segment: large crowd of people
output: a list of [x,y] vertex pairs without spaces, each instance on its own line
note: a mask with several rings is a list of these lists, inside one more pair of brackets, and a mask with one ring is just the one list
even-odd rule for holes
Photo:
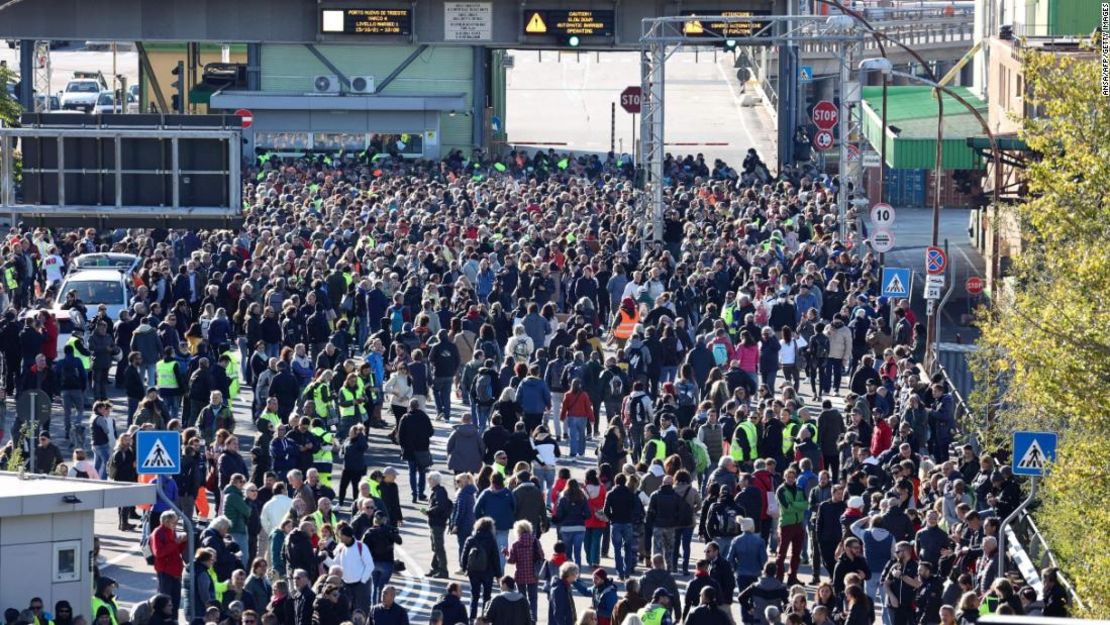
[[[244,182],[244,224],[234,231],[12,229],[3,243],[0,343],[5,398],[37,388],[56,400],[61,422],[12,423],[0,463],[77,478],[138,481],[133,434],[142,428],[181,432],[182,473],[156,479],[166,496],[143,513],[120,509],[119,530],[138,530],[151,566],[151,598],[126,611],[117,606],[115,580],[98,574],[92,606],[55,605],[53,624],[175,623],[186,607],[194,620],[232,625],[392,625],[410,622],[392,579],[403,569],[401,523],[428,527],[428,578],[446,580],[432,624],[761,625],[967,625],[984,613],[1067,615],[1067,600],[1052,570],[1044,571],[1041,593],[999,568],[998,523],[1021,501],[1021,489],[1007,468],[963,441],[946,379],[924,370],[925,335],[908,302],[879,297],[877,256],[840,237],[836,179],[771,174],[752,150],[738,169],[697,156],[667,158],[663,231],[652,233],[630,158],[518,152],[499,158],[456,152],[437,162],[362,154],[297,160],[263,154]],[[114,319],[103,304],[56,291],[70,259],[102,250],[138,255],[127,308]],[[44,624],[41,598],[8,612],[5,623]],[[179,513],[198,521],[197,550],[188,554]],[[60,313],[74,330],[59,350]],[[420,508],[419,517],[403,511],[402,496]],[[589,596],[590,610],[578,610],[575,596]]]

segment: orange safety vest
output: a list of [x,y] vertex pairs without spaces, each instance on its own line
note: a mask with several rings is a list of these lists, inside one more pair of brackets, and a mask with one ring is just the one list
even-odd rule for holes
[[639,310],[636,309],[634,315],[629,315],[623,308],[619,308],[618,313],[620,316],[620,323],[613,333],[614,337],[623,340],[628,340],[632,335],[636,326],[639,321]]

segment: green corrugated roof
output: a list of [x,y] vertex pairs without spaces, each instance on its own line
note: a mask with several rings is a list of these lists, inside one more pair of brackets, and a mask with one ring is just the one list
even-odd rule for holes
[[[892,131],[884,135],[887,145],[887,165],[894,168],[932,168],[935,160],[937,101],[933,96],[931,86],[888,86],[887,101],[887,127]],[[948,95],[943,95],[944,117],[944,136],[943,168],[948,169],[973,169],[981,167],[980,160],[966,144],[966,138],[982,135],[982,128],[978,121],[960,102]],[[882,87],[865,87],[862,91],[864,110],[864,134],[876,151],[880,151],[881,131]],[[950,88],[985,116],[988,106],[963,86]]]

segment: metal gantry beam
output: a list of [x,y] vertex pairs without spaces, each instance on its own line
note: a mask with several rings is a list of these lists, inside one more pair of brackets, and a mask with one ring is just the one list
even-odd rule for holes
[[[641,148],[637,164],[642,180],[639,190],[637,207],[643,214],[642,224],[652,223],[651,237],[656,241],[662,241],[664,208],[663,191],[665,144],[664,112],[665,106],[665,66],[668,58],[684,46],[715,46],[727,41],[734,46],[755,46],[793,45],[816,42],[839,46],[842,67],[851,69],[847,52],[862,43],[864,36],[847,16],[805,16],[799,15],[751,16],[688,15],[647,18],[642,21],[641,50]],[[840,208],[842,233],[845,226],[847,197],[846,172],[842,170]],[[714,31],[704,25],[710,21],[748,32],[740,36]],[[850,122],[843,113],[840,122],[842,149],[850,132]],[[690,22],[699,22],[702,27],[694,36],[686,31]],[[646,241],[646,231],[640,226],[642,241]]]

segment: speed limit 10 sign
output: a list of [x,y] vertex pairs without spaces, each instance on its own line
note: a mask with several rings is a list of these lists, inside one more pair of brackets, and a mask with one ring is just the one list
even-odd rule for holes
[[883,203],[878,203],[871,208],[870,213],[870,219],[873,225],[877,227],[889,226],[893,225],[895,218],[895,210],[889,204]]

